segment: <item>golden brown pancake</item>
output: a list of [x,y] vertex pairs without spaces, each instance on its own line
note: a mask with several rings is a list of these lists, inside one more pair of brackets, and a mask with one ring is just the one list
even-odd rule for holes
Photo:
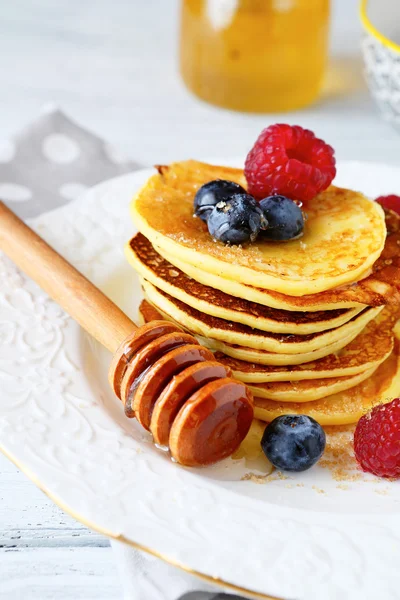
[[[348,344],[358,335],[357,330],[350,335],[333,343],[314,351],[295,354],[267,352],[251,348],[227,343],[200,336],[196,336],[200,343],[214,352],[222,352],[228,356],[245,362],[256,363],[261,365],[274,366],[281,366],[300,365],[312,362],[341,350]],[[165,313],[164,313],[163,318],[170,320]]]
[[225,342],[268,352],[295,354],[317,350],[325,347],[354,333],[358,334],[384,307],[367,308],[340,327],[330,330],[306,335],[288,334],[279,334],[263,331],[207,315],[173,298],[146,281],[141,280],[145,297],[156,307],[186,329],[190,333]]
[[[233,344],[229,344],[221,341],[197,335],[194,335],[200,343],[214,352],[221,352],[227,356],[244,362],[255,363],[260,365],[273,366],[286,366],[301,365],[319,360],[324,357],[338,352],[350,343],[358,334],[354,331],[352,334],[344,338],[317,350],[295,354],[267,352]],[[146,299],[141,305],[140,315],[143,321],[143,312],[148,313],[159,314],[164,319],[179,325],[171,316],[152,305]],[[150,307],[150,312],[147,308]]]
[[[176,267],[197,281],[215,288],[228,294],[249,300],[275,308],[300,311],[331,310],[337,308],[347,308],[362,305],[376,306],[385,305],[400,305],[400,216],[390,210],[385,212],[387,236],[382,254],[374,264],[372,268],[372,272],[364,273],[363,278],[356,283],[316,294],[299,297],[290,296],[269,290],[263,290],[257,287],[246,285],[239,281],[229,280],[220,275],[213,275],[170,255],[163,253],[164,257]],[[160,252],[159,248],[155,249]]]
[[[284,414],[308,414],[317,420],[323,425],[331,426],[344,425],[351,423],[356,423],[361,416],[375,405],[381,402],[388,402],[400,394],[400,345],[396,338],[393,350],[385,361],[363,382],[348,390],[328,396],[319,400],[307,402],[287,402],[255,397],[256,417],[267,422],[278,416]],[[400,311],[388,308],[375,320],[383,319],[381,327],[377,324],[369,333],[364,333],[369,336],[372,346],[375,340],[379,346],[383,341],[382,337],[375,338],[373,331],[377,335],[388,327],[393,328],[398,336],[400,329],[397,324]],[[142,301],[140,308],[141,319],[146,322],[160,318],[160,313],[146,301]],[[223,363],[227,358],[229,364],[229,358],[217,353],[216,358]],[[357,351],[354,345],[352,351]]]
[[378,368],[370,378],[350,389],[313,402],[299,403],[281,402],[260,398],[255,398],[255,414],[256,418],[270,422],[278,416],[285,414],[305,414],[314,418],[322,425],[342,425],[356,423],[362,415],[368,412],[376,405],[387,403],[400,395],[400,344],[396,338],[394,350],[391,354]]
[[366,307],[311,312],[279,310],[229,295],[209,286],[204,285],[189,277],[158,254],[149,241],[139,232],[130,242],[126,250],[128,261],[140,275],[155,286],[173,297],[202,312],[212,316],[239,323],[254,328],[277,333],[286,333],[307,334],[336,328],[349,321]]
[[218,167],[194,161],[185,161],[162,168],[160,173],[153,176],[138,193],[131,206],[132,217],[139,230],[159,248],[163,257],[165,252],[208,273],[220,275],[228,279],[293,296],[302,296],[316,293],[358,281],[380,256],[385,242],[386,228],[382,208],[357,192],[331,187],[308,202],[304,209],[307,217],[302,238],[285,243],[274,243],[260,235],[254,243],[244,246],[229,246],[213,240],[208,231],[206,224],[193,216],[193,201],[196,190],[204,183],[217,179],[231,179],[243,184],[243,171]]
[[341,392],[357,385],[371,376],[378,367],[377,366],[363,372],[346,377],[335,377],[295,381],[273,382],[257,384],[247,384],[255,397],[268,399],[280,402],[288,403],[292,402],[301,403],[316,401]]
[[[378,366],[389,356],[393,349],[394,341],[394,334],[393,329],[400,316],[400,309],[396,307],[386,307],[357,337],[342,349],[325,357],[306,364],[287,366],[280,366],[264,365],[232,358],[221,352],[216,352],[215,356],[217,360],[232,370],[235,377],[240,380],[247,383],[263,383],[281,381],[296,381],[334,377],[344,377],[357,374]],[[162,319],[163,315],[159,312],[144,299],[140,306],[140,315],[143,322]]]

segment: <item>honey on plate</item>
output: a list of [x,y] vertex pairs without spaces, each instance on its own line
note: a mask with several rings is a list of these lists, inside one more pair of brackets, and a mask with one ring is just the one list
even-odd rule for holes
[[329,26],[330,0],[182,0],[180,66],[184,81],[188,88],[203,100],[226,108],[248,112],[277,112],[293,110],[306,106],[316,100],[321,88],[327,57]]

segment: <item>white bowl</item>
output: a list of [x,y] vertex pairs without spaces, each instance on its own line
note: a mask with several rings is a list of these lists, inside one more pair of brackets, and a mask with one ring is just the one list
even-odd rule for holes
[[363,37],[362,46],[365,64],[365,72],[368,85],[371,93],[385,119],[399,127],[400,124],[400,0],[361,0],[360,15],[363,27]]

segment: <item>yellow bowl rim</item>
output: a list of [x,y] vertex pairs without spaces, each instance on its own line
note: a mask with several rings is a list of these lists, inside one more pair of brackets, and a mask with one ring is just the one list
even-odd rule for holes
[[366,31],[381,42],[385,46],[400,53],[400,45],[394,42],[381,33],[379,30],[374,27],[369,18],[367,13],[368,3],[369,0],[361,0],[360,5],[360,15],[361,21]]

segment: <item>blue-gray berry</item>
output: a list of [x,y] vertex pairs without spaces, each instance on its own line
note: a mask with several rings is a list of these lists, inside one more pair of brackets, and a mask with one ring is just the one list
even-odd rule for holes
[[244,244],[248,242],[254,242],[260,231],[268,225],[263,213],[258,204],[253,197],[245,193],[240,194],[235,194],[228,199],[220,202],[214,207],[208,219],[208,228],[211,235],[214,239],[232,245]]
[[326,435],[320,424],[311,417],[304,415],[285,415],[276,418],[266,427],[261,442],[262,450],[271,463],[278,469],[284,471],[298,472],[307,470],[313,466],[320,458],[324,451],[326,443]]

